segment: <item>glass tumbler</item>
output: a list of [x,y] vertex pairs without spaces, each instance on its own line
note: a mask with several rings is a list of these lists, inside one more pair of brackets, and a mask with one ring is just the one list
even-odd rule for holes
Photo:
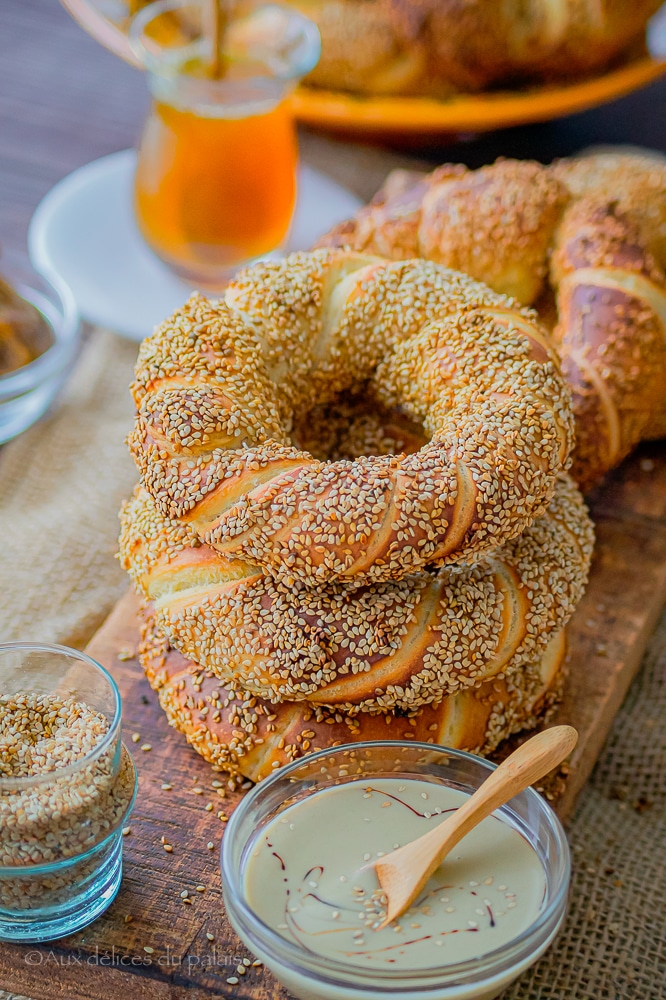
[[141,11],[130,24],[130,44],[146,71],[153,100],[140,145],[135,182],[135,212],[140,231],[150,248],[181,278],[205,288],[222,288],[237,267],[278,249],[288,233],[296,196],[297,142],[287,97],[299,79],[317,63],[320,51],[319,31],[310,20],[284,6],[259,0],[220,1],[229,15],[219,51],[210,17],[215,0],[160,0]]
[[0,644],[0,940],[43,941],[67,935],[92,922],[109,906],[120,886],[122,871],[122,830],[136,795],[137,776],[131,756],[120,740],[121,702],[118,688],[109,673],[88,655],[63,646],[26,643]]

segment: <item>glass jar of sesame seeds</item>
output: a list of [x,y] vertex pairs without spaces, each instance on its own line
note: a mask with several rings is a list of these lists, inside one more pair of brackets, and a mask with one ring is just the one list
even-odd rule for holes
[[132,758],[120,738],[121,704],[118,688],[108,672],[85,654],[62,646],[14,643],[0,645],[0,908],[0,940],[43,941],[66,935],[90,923],[108,907],[119,889],[122,871],[122,828],[135,800],[137,778]]

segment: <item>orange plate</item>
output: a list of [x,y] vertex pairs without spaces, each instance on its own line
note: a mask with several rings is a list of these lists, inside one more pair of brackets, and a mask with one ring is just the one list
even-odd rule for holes
[[341,93],[300,87],[292,98],[295,115],[303,123],[364,135],[393,133],[405,135],[480,132],[546,120],[591,108],[625,95],[648,84],[666,74],[666,60],[644,57],[600,76],[569,84],[518,91],[500,91],[458,96],[446,101],[415,97],[359,97]]

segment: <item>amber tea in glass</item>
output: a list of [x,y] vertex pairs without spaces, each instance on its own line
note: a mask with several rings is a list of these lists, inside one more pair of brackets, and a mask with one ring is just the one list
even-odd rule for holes
[[182,278],[205,287],[221,287],[238,266],[278,249],[288,232],[296,195],[297,142],[287,98],[292,86],[317,62],[320,36],[312,23],[287,7],[263,2],[235,2],[215,61],[212,50],[214,34],[210,27],[211,0],[161,0],[142,11],[132,22],[130,38],[148,73],[153,100],[140,145],[135,182],[135,212],[140,231],[153,251]]

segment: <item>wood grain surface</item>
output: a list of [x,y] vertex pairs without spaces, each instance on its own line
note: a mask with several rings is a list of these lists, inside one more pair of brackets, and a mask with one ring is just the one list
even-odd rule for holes
[[[187,744],[184,737],[170,727],[132,654],[138,645],[137,598],[129,591],[88,647],[89,652],[112,671],[123,694],[125,738],[134,753],[140,776],[139,796],[125,844],[125,875],[120,894],[106,915],[82,933],[39,948],[4,945],[0,950],[0,983],[39,1000],[65,997],[69,1000],[103,1000],[118,990],[128,997],[149,1000],[201,1000],[215,996],[271,1000],[287,996],[264,969],[251,967],[240,977],[235,969],[246,954],[224,916],[219,879],[219,848],[225,820],[238,800],[238,793],[212,785],[222,779]],[[598,538],[588,591],[568,628],[568,681],[563,702],[552,722],[566,722],[578,728],[581,737],[565,775],[557,775],[549,793],[561,817],[567,818],[598,756],[614,716],[639,665],[647,641],[666,596],[666,444],[643,446],[590,501]],[[171,853],[164,852],[161,837],[174,847]],[[191,904],[180,898],[187,889]],[[239,985],[226,983],[237,975]]]

